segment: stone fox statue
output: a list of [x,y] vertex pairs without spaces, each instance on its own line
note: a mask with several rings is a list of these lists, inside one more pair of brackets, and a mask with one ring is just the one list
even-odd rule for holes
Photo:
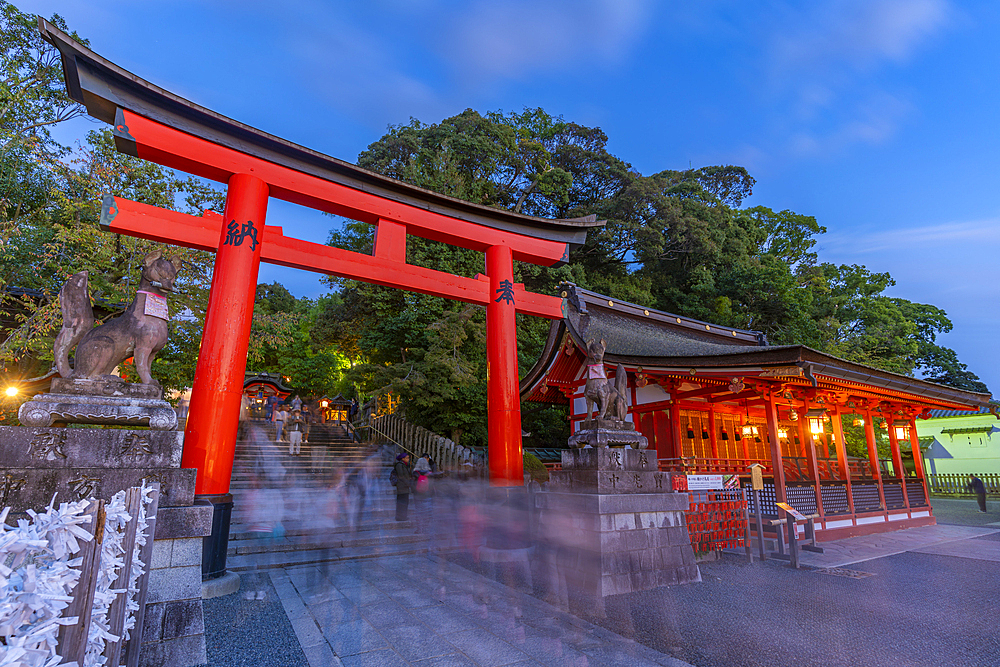
[[627,375],[623,365],[619,364],[616,370],[616,374],[613,382],[607,379],[605,374],[603,360],[606,344],[603,339],[599,341],[590,341],[587,348],[585,397],[587,410],[587,420],[591,418],[594,403],[597,404],[599,419],[607,418],[619,421],[625,421],[627,409],[625,399],[627,384]]
[[[158,384],[150,375],[151,361],[166,343],[168,332],[166,294],[173,291],[174,282],[181,265],[180,258],[166,259],[158,250],[146,255],[136,297],[122,315],[94,328],[95,320],[90,301],[87,272],[80,272],[70,277],[60,291],[60,305],[63,317],[63,326],[55,341],[54,353],[57,370],[65,378],[95,378],[113,373],[114,368],[130,357],[134,358],[137,372],[143,384]],[[76,346],[74,368],[69,365],[69,353]]]

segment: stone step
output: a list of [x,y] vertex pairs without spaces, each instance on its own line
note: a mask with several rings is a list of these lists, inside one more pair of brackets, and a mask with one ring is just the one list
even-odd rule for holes
[[[414,529],[415,525],[411,522],[394,522],[394,508],[391,509],[374,511],[367,513],[366,519],[358,526],[357,533],[368,531],[404,531],[408,529]],[[246,531],[248,524],[231,524],[230,537],[230,542],[258,538],[259,534]],[[315,534],[315,530],[299,526],[293,522],[290,526],[286,526],[286,536],[298,538]],[[333,535],[352,534],[352,529],[346,526],[325,529],[325,533]]]
[[252,570],[256,567],[262,569],[268,569],[327,562],[334,562],[391,556],[422,555],[428,552],[427,543],[416,543],[414,544],[389,544],[372,547],[349,547],[337,549],[312,549],[296,551],[260,554],[246,554],[227,557],[227,569],[238,572]]
[[399,522],[408,525],[406,530],[398,529],[383,531],[387,534],[377,534],[377,531],[365,531],[370,535],[353,537],[349,534],[341,536],[326,536],[312,535],[287,537],[287,535],[279,540],[271,539],[245,539],[229,543],[228,556],[267,553],[283,553],[295,551],[314,551],[326,548],[336,549],[372,547],[383,545],[393,545],[414,544],[426,541],[426,536],[414,533],[416,527],[410,522]]

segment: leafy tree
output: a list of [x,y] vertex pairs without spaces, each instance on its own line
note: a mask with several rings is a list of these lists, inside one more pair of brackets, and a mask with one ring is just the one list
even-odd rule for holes
[[[535,109],[519,113],[482,115],[470,110],[432,126],[415,121],[392,129],[359,156],[359,165],[426,188],[479,203],[546,217],[569,217],[594,214],[607,221],[605,228],[591,232],[584,247],[572,252],[570,265],[557,270],[518,264],[517,277],[531,290],[549,292],[563,279],[619,298],[710,321],[764,331],[772,343],[800,343],[858,362],[902,373],[920,372],[968,388],[978,381],[947,349],[935,345],[934,336],[952,326],[939,309],[885,296],[892,277],[860,267],[820,263],[815,250],[817,237],[827,231],[813,217],[759,206],[740,209],[756,182],[742,167],[727,165],[643,175],[607,151],[607,137],[600,129],[584,127]],[[441,412],[454,389],[480,387],[470,398],[483,403],[484,366],[479,366],[477,383],[424,365],[442,358],[431,354],[430,332],[446,329],[462,308],[419,295],[402,296],[384,288],[334,281],[344,299],[320,319],[322,330],[366,361],[353,370],[367,391],[392,388],[415,408],[412,418],[433,429],[434,423],[478,416],[474,402],[452,405],[446,419]],[[408,262],[467,276],[482,270],[481,255],[412,238],[408,242]],[[519,366],[530,367],[544,343],[548,323],[534,318],[518,317]],[[370,227],[350,222],[331,236],[331,244],[362,252],[371,252]],[[524,423],[550,430],[564,424],[564,414],[527,412]],[[478,357],[468,346],[456,345],[452,351],[472,369]],[[479,314],[468,321],[483,322]]]

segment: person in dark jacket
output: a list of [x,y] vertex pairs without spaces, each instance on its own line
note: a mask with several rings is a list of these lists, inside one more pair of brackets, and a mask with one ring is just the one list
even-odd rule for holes
[[970,473],[968,487],[975,493],[979,507],[979,513],[986,513],[986,499],[985,501],[986,492],[984,484],[981,479]]
[[409,499],[412,489],[413,480],[410,465],[410,455],[407,453],[401,453],[396,458],[396,462],[393,469],[396,474],[397,479],[396,484],[396,521],[407,521]]

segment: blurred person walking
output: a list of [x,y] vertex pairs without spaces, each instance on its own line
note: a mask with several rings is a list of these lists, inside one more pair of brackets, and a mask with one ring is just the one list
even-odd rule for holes
[[264,588],[264,575],[260,570],[267,569],[271,561],[271,543],[279,541],[284,537],[285,531],[282,521],[284,517],[284,502],[279,489],[265,487],[263,475],[255,474],[251,480],[251,489],[246,500],[247,512],[250,518],[249,532],[264,543],[264,549],[254,560],[253,569],[248,575],[246,588],[243,597],[248,600],[264,600],[266,596]]
[[272,420],[275,425],[276,438],[275,439],[276,442],[283,442],[283,429],[287,415],[285,413],[282,405],[275,405]]
[[300,455],[304,428],[304,421],[301,415],[301,411],[296,408],[286,422],[286,430],[288,431],[289,447],[289,454],[295,456]]
[[395,486],[396,494],[396,508],[395,521],[406,521],[408,517],[408,508],[410,495],[413,487],[413,480],[412,471],[410,467],[410,454],[405,452],[398,455],[390,477],[390,482]]
[[983,481],[972,473],[968,474],[969,480],[967,487],[971,489],[976,496],[977,501],[980,513],[987,513],[986,506],[986,490]]
[[301,414],[304,424],[303,439],[301,440],[305,443],[308,443],[311,426],[314,423],[315,415],[311,408],[309,403],[304,403],[301,408]]

